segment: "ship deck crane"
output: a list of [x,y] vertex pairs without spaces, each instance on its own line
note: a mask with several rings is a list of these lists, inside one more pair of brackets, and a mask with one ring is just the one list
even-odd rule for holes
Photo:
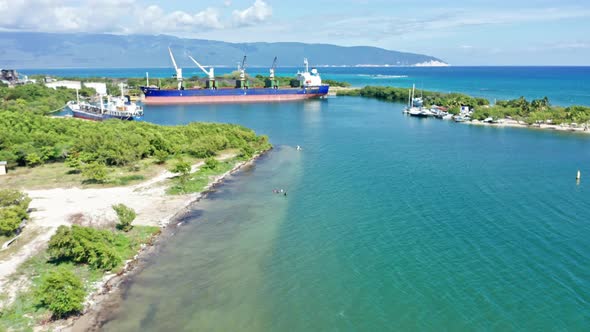
[[246,69],[247,61],[246,63],[247,57],[248,56],[244,56],[240,66],[239,67],[239,73],[240,71],[239,77],[239,81],[236,82],[236,87],[239,88],[248,88],[248,83],[246,80],[246,72],[245,74]]
[[274,80],[275,77],[275,73],[277,61],[277,58],[276,55],[273,61],[272,65],[270,69],[270,79],[273,80]]
[[278,88],[278,82],[279,81],[275,80],[275,74],[277,62],[277,57],[275,56],[271,67],[269,70],[270,73],[269,78],[265,83],[265,87],[270,88],[274,88],[274,89]]
[[214,72],[214,68],[212,67],[209,68],[208,72],[205,67],[204,67],[191,56],[189,55],[188,57],[208,76],[207,88],[216,89],[215,78]]
[[169,48],[169,52],[171,59],[172,62],[176,72],[176,76],[178,83],[178,90],[182,90],[184,89],[183,85],[182,68],[180,68],[178,67],[173,54],[170,47]]

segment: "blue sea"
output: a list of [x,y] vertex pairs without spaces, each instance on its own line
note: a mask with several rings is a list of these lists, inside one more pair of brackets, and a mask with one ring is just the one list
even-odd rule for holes
[[[338,97],[304,102],[236,105],[145,106],[145,121],[172,126],[197,121],[237,123],[269,136],[275,148],[256,162],[228,179],[205,199],[193,205],[179,226],[172,226],[170,238],[159,246],[156,253],[143,260],[145,267],[127,283],[117,305],[109,311],[102,331],[561,331],[585,331],[590,323],[590,135],[525,129],[473,126],[433,119],[418,119],[402,115],[403,105],[356,97]],[[404,72],[413,77],[428,70],[387,69]],[[287,190],[287,196],[272,194],[275,187]],[[583,176],[579,183],[574,178],[579,168]],[[358,81],[380,80],[359,76]]]
[[[410,87],[414,84],[420,89],[444,92],[462,92],[478,97],[485,97],[491,101],[516,98],[523,96],[529,99],[548,97],[553,104],[564,106],[576,104],[590,106],[590,67],[452,67],[395,67],[359,68],[355,67],[343,68],[318,68],[323,78],[349,82],[355,87],[370,85]],[[171,77],[173,70],[169,68],[136,68],[130,69],[25,69],[20,71],[25,74],[44,74],[67,77],[144,77],[147,71],[152,79],[167,77]],[[293,76],[299,68],[279,68],[277,72],[278,76]],[[184,68],[184,77],[196,76],[203,76],[202,72],[195,68]],[[251,68],[248,72],[252,75],[268,75],[268,70],[264,68]],[[216,68],[216,74],[228,73],[233,69],[225,68]]]

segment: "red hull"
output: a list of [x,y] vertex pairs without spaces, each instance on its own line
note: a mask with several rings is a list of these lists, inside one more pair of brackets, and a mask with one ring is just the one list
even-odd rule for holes
[[180,104],[203,104],[226,103],[269,102],[293,101],[306,99],[319,98],[326,95],[322,94],[294,94],[290,95],[246,95],[224,96],[192,96],[170,97],[147,97],[143,99],[143,103],[149,105]]

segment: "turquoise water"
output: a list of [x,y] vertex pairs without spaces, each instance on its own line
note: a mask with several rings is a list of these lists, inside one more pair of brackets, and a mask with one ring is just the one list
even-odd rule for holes
[[[590,323],[590,189],[590,136],[523,129],[478,127],[437,120],[405,117],[401,112],[403,105],[350,97],[296,103],[235,105],[146,107],[146,121],[167,124],[207,121],[239,123],[269,135],[276,149],[217,189],[211,196],[195,205],[172,239],[164,244],[126,290],[121,304],[103,328],[107,331],[328,331],[586,330]],[[287,188],[288,197],[272,194],[272,188]],[[576,185],[575,172],[582,170],[582,181]],[[304,151],[292,149],[299,143]]]
[[[529,99],[549,97],[553,104],[567,106],[574,104],[590,106],[590,67],[442,67],[438,68],[404,67],[379,67],[375,68],[319,68],[323,78],[349,82],[356,87],[371,85],[410,87],[414,84],[420,89],[445,92],[460,92],[489,99],[492,103],[496,99],[511,99],[523,96]],[[79,68],[77,69],[39,69],[21,70],[26,74],[46,74],[69,77],[144,77],[147,71],[152,78],[163,77],[171,77],[173,71],[169,68],[141,68],[89,69]],[[278,68],[278,76],[293,76],[298,68]],[[268,75],[267,68],[249,68],[249,75]],[[189,77],[194,75],[203,76],[197,68],[184,68],[184,76]],[[217,68],[216,73],[220,75],[231,72],[232,68]]]

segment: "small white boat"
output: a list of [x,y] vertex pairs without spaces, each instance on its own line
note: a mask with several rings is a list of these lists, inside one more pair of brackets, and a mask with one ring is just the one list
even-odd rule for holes
[[410,109],[408,113],[410,116],[419,117],[427,117],[427,116],[423,111],[421,108],[414,107]]

